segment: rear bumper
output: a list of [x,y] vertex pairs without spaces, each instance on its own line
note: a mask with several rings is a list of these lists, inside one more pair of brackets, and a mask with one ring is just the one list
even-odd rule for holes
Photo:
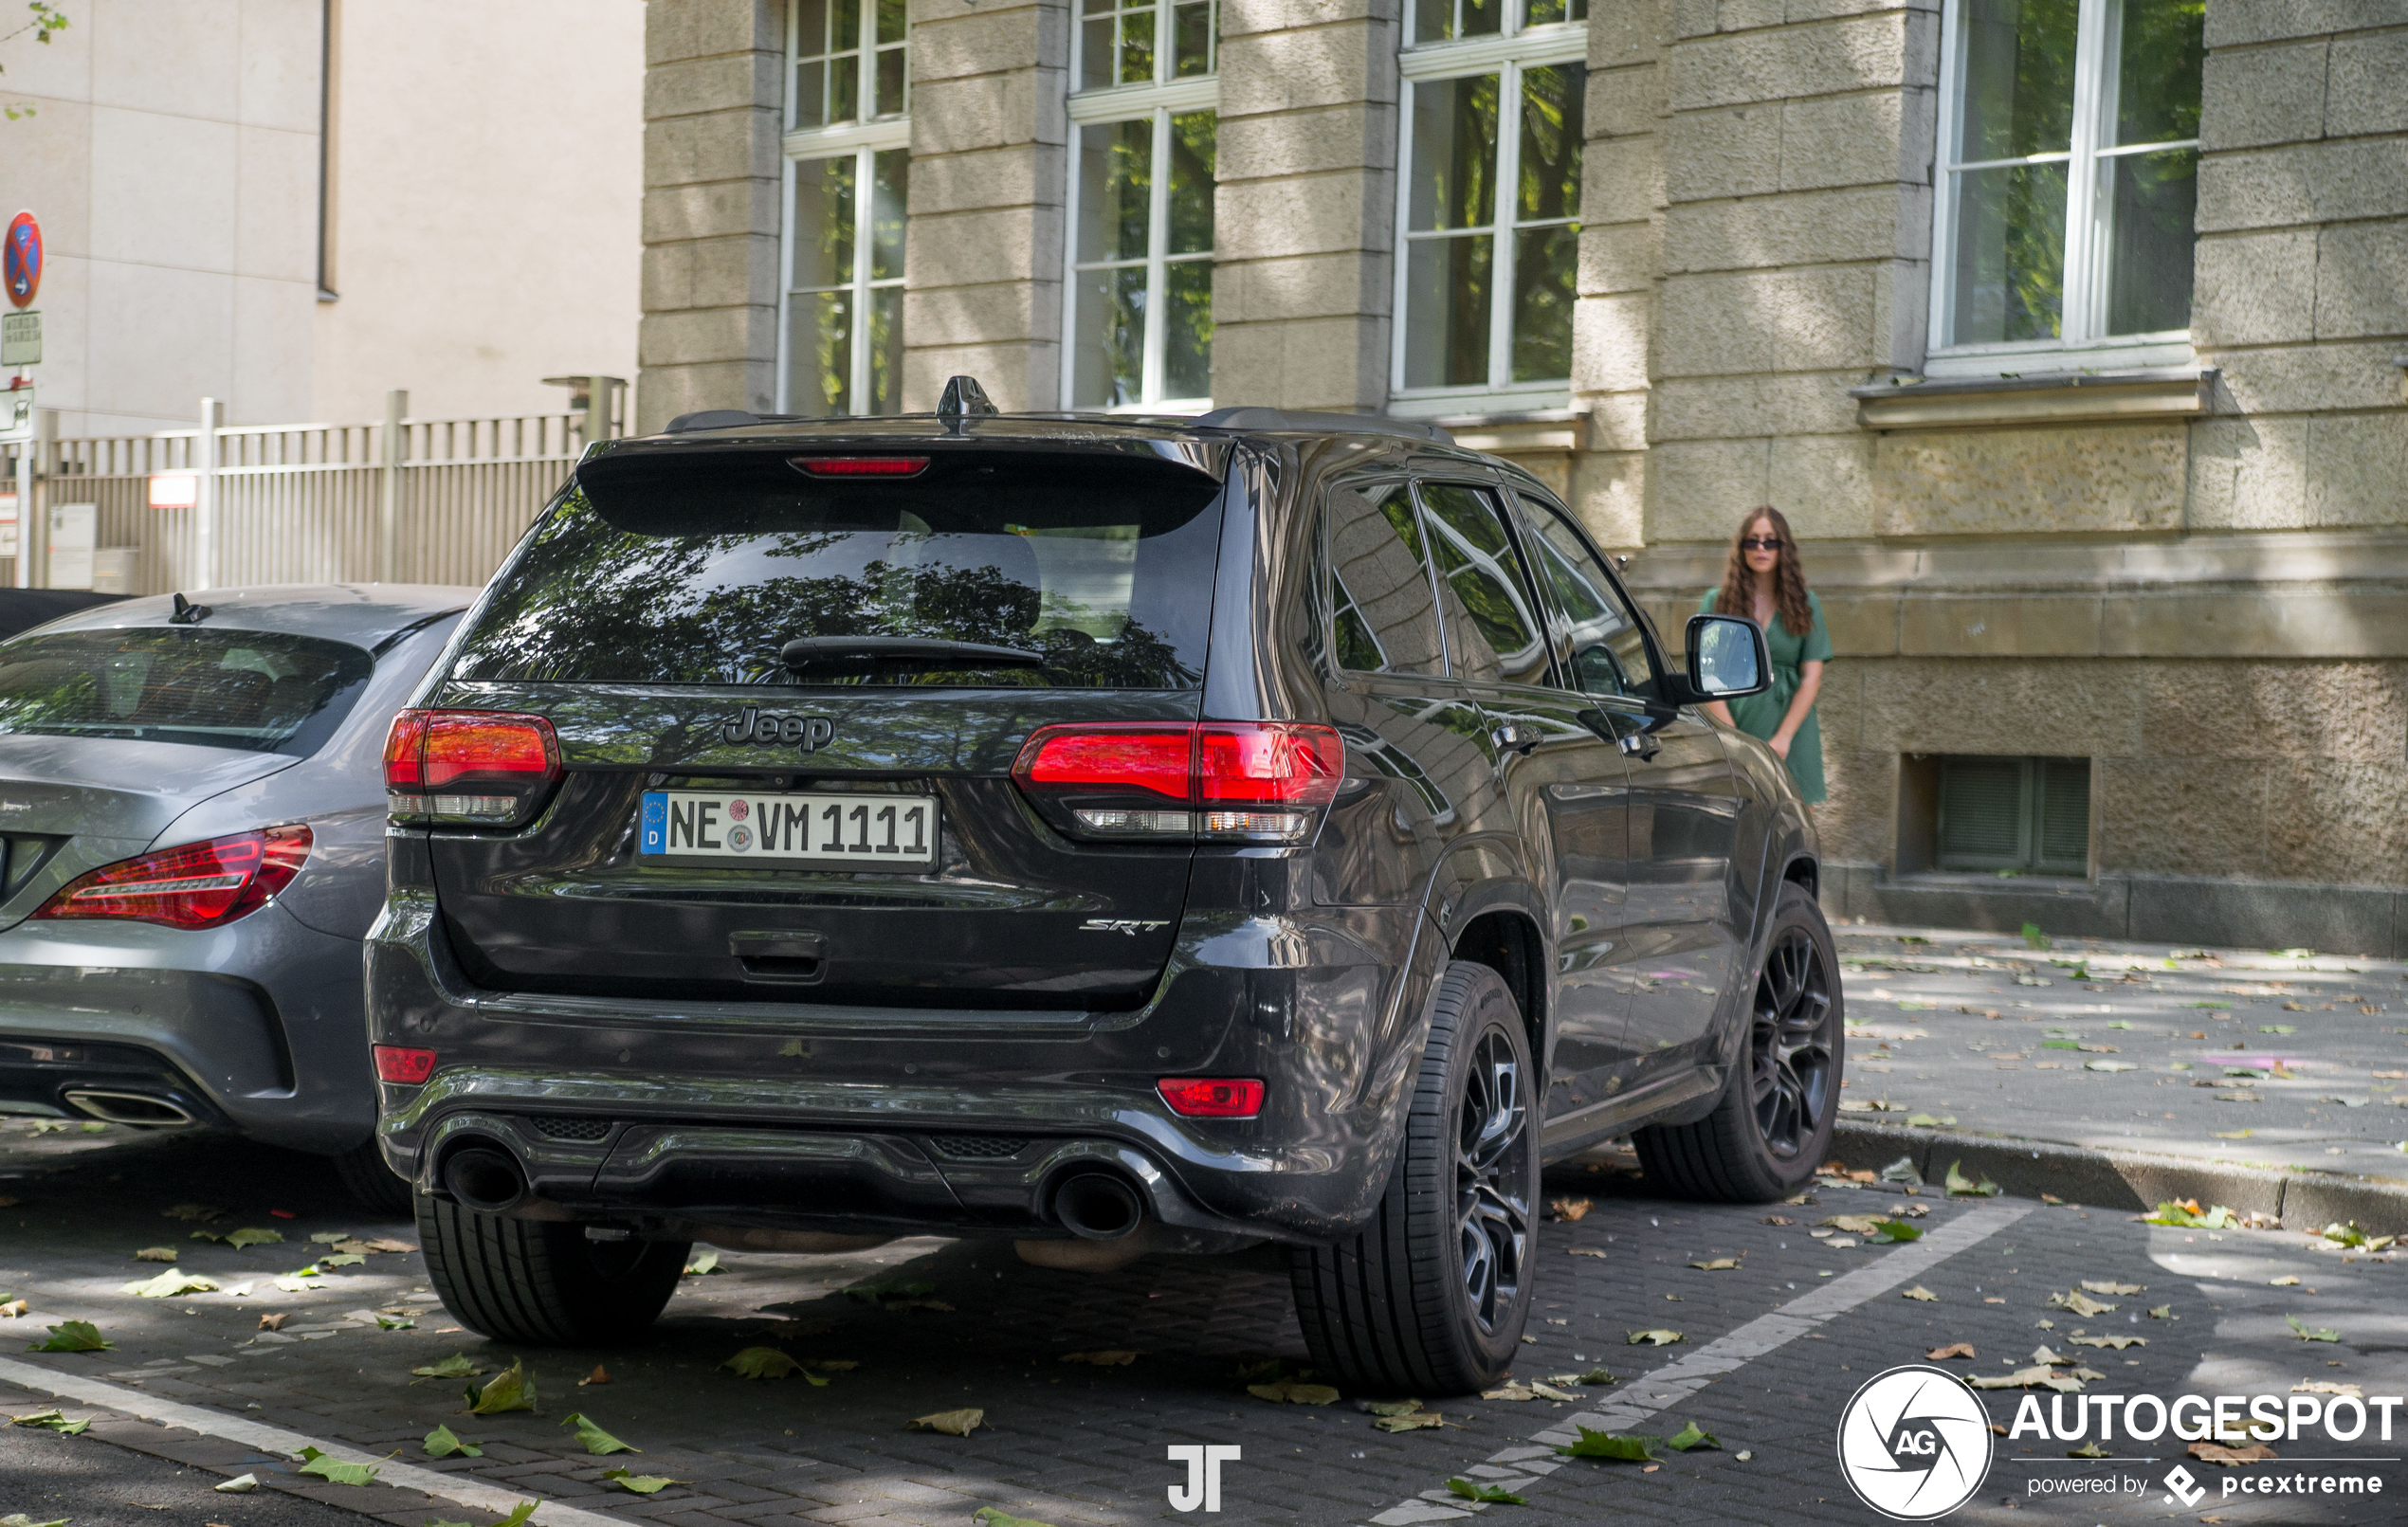
[[[393,1171],[440,1194],[448,1154],[472,1143],[506,1149],[525,1172],[533,1200],[523,1213],[635,1226],[678,1222],[842,1231],[1063,1236],[1049,1195],[1067,1173],[1112,1172],[1138,1189],[1158,1224],[1202,1236],[1328,1241],[1359,1227],[1379,1201],[1401,1128],[1395,1101],[1419,1062],[1426,983],[1411,909],[1328,909],[1323,918],[1193,918],[1156,998],[1136,1012],[1084,1014],[959,1013],[759,1004],[747,1009],[537,999],[470,989],[448,960],[432,910],[398,895],[369,939],[369,1017],[374,1041],[435,1048],[438,1070],[425,1086],[383,1085],[379,1140]],[[1255,1120],[1197,1120],[1172,1115],[1154,1088],[1161,1075],[1261,1076],[1270,1100]]]

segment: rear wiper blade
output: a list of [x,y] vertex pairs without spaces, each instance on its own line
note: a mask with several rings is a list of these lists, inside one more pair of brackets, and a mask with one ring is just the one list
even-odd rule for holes
[[929,664],[960,666],[1042,667],[1049,661],[1045,653],[1006,646],[932,637],[873,636],[817,636],[793,639],[782,645],[780,659],[791,670],[831,664],[856,664],[864,661]]

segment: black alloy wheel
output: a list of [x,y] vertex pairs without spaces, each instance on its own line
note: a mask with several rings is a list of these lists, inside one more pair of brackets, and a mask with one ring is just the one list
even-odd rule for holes
[[1823,954],[1804,927],[1793,925],[1779,929],[1755,991],[1750,1044],[1753,1109],[1764,1148],[1783,1161],[1794,1159],[1815,1137],[1833,1103],[1836,1014]]
[[1456,1217],[1468,1309],[1485,1333],[1494,1331],[1500,1313],[1517,1305],[1529,1245],[1530,1200],[1528,1196],[1530,1136],[1525,1069],[1505,1035],[1492,1030],[1481,1040],[1465,1079],[1455,1151]]

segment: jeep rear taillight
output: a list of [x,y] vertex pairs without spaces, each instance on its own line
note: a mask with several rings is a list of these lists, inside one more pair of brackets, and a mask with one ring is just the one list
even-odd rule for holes
[[512,827],[529,819],[562,773],[556,736],[549,720],[541,717],[489,711],[406,710],[395,716],[383,754],[390,819],[397,823]]
[[1191,839],[1293,843],[1310,839],[1343,773],[1344,753],[1340,734],[1328,726],[1286,722],[1062,724],[1039,729],[1021,749],[1012,773],[1022,791],[1058,828],[1081,838],[1141,840]]

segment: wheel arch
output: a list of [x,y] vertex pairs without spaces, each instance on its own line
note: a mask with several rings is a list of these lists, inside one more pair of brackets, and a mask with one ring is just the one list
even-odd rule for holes
[[1497,972],[1520,1007],[1533,1061],[1541,1072],[1534,1098],[1543,1100],[1550,1055],[1548,1045],[1550,1012],[1546,946],[1537,918],[1525,907],[1509,904],[1490,906],[1463,923],[1450,937],[1450,958],[1484,965]]

